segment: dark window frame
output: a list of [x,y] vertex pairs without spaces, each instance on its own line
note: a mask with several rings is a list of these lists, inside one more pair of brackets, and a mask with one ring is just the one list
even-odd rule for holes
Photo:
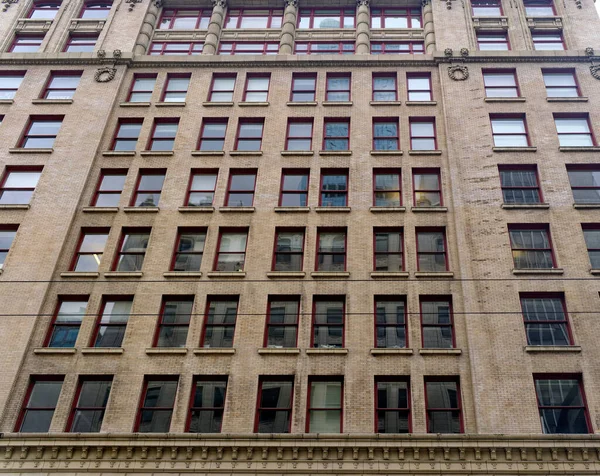
[[[409,315],[407,307],[407,295],[374,295],[374,348],[392,348],[394,347],[380,346],[378,344],[378,336],[377,331],[381,328],[404,328],[405,344],[403,348],[410,348],[409,345],[410,339],[408,327],[408,319]],[[404,324],[392,324],[385,322],[381,324],[377,321],[378,314],[377,309],[378,303],[385,302],[398,302],[400,301],[404,303]]]
[[[430,412],[441,412],[458,411],[459,414],[460,434],[464,434],[465,430],[462,403],[461,387],[460,382],[460,377],[456,376],[425,376],[424,379],[426,416],[426,423],[427,433],[430,433],[429,429],[430,427]],[[441,408],[429,407],[429,401],[427,389],[427,382],[451,382],[456,384],[457,401],[458,407],[445,407]]]
[[[297,348],[298,346],[301,303],[301,295],[269,295],[267,302],[267,309],[263,344],[263,348],[271,348],[268,344],[269,332],[269,327],[275,327],[282,328],[291,327],[295,328],[296,334],[296,342],[293,348]],[[281,323],[275,324],[271,323],[272,307],[272,302],[280,302],[293,302],[297,303],[296,322],[291,324]],[[287,346],[282,348],[288,348]]]
[[[172,419],[177,401],[177,394],[179,390],[180,383],[180,379],[178,375],[145,375],[144,378],[143,385],[141,393],[133,431],[135,433],[140,433],[140,430],[142,415],[145,409],[149,409],[146,411],[170,411],[171,415],[169,423],[169,430],[172,423]],[[159,381],[164,382],[168,381],[172,382],[176,382],[176,389],[173,401],[173,406],[169,407],[148,407],[144,406],[147,396],[148,384],[154,381]]]
[[[403,434],[401,433],[390,433],[386,432],[380,433],[378,423],[380,412],[386,413],[397,412],[395,413],[405,412],[407,415],[407,419],[408,429],[406,434],[412,433],[412,422],[411,393],[410,376],[374,376],[374,433],[379,434]],[[379,403],[378,392],[378,383],[405,383],[407,392],[407,408],[400,407],[396,408],[392,407],[381,407]]]
[[[281,433],[291,433],[292,417],[294,407],[295,375],[284,375],[280,376],[272,375],[259,375],[259,381],[258,386],[256,408],[254,426],[254,433],[264,433],[259,431],[260,427],[259,428],[261,413],[271,411],[278,412],[287,411],[287,431]],[[274,382],[291,383],[291,389],[290,402],[288,407],[261,407],[261,405],[263,386],[267,382]]]
[[[73,426],[75,421],[75,417],[78,411],[100,411],[104,413],[103,418],[104,418],[108,404],[108,399],[107,401],[105,406],[95,407],[83,407],[78,405],[83,387],[86,382],[110,382],[111,384],[108,397],[109,398],[112,390],[113,376],[111,375],[86,375],[88,374],[79,376],[76,391],[73,398],[69,415],[65,429],[65,432],[69,433],[73,432]],[[97,432],[89,432],[93,434]],[[100,428],[98,432],[100,432]]]

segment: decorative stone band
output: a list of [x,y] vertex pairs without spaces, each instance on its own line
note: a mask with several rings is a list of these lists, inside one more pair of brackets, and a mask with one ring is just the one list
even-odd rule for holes
[[321,435],[225,435],[218,437],[190,434],[99,434],[79,435],[63,434],[4,434],[0,442],[0,473],[20,474],[30,472],[59,470],[63,472],[126,473],[132,471],[173,470],[185,473],[211,471],[231,473],[302,474],[322,472],[373,474],[432,474],[457,473],[475,475],[494,474],[585,475],[597,474],[600,469],[600,438],[596,435],[534,435],[520,436],[486,435]]

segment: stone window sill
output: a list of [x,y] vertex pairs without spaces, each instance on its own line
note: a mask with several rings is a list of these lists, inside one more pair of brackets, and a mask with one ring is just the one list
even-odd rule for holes
[[285,156],[312,156],[314,155],[314,151],[306,151],[298,150],[294,151],[290,150],[285,150],[287,151],[282,151],[281,150],[280,155]]
[[98,278],[100,274],[99,272],[78,272],[75,271],[71,272],[64,272],[59,275],[63,278]]
[[126,156],[130,157],[136,155],[136,151],[103,151],[101,156],[107,156],[122,157]]
[[142,206],[138,206],[138,207],[133,206],[131,207],[125,207],[124,206],[123,211],[127,213],[156,213],[160,211],[159,207]]
[[98,207],[88,206],[82,208],[82,212],[87,213],[116,213],[119,211],[119,207]]
[[191,272],[175,271],[171,271],[169,272],[164,272],[163,275],[166,278],[198,278],[202,276],[202,272]]
[[151,103],[149,102],[123,102],[119,104],[122,107],[150,107]]
[[0,210],[28,210],[30,209],[30,205],[28,204],[1,204],[0,206]]
[[380,355],[413,355],[413,349],[405,348],[370,348],[370,354],[375,356]]
[[325,278],[346,278],[350,277],[350,272],[332,272],[320,271],[316,271],[311,273],[311,277],[316,278],[314,279]]
[[24,154],[48,154],[53,153],[54,149],[52,148],[9,148],[9,153]]
[[487,97],[483,99],[485,102],[494,103],[507,103],[526,102],[526,98],[522,97]]
[[377,278],[381,279],[390,278],[408,278],[410,273],[406,272],[371,272],[370,274],[371,278],[377,279]]
[[273,354],[278,355],[295,355],[300,354],[300,348],[258,348],[258,354],[265,355]]
[[203,348],[195,348],[192,352],[196,355],[208,355],[212,354],[231,355],[235,354],[236,351],[235,348],[213,348],[205,347]]
[[36,104],[40,105],[45,104],[55,105],[64,104],[71,104],[73,103],[73,99],[33,99],[31,104]]
[[420,272],[415,272],[415,277],[418,278],[453,278],[455,273],[451,272],[422,272],[418,271]]
[[536,152],[538,147],[532,146],[528,147],[494,147],[492,148],[493,152]]
[[342,355],[348,355],[348,348],[312,348],[310,349],[306,349],[305,352],[308,355],[320,355],[318,354],[325,355],[335,354]]
[[287,102],[287,106],[298,107],[306,106],[310,107],[314,107],[318,105],[319,104],[315,101],[294,102],[289,101],[291,102]]
[[590,272],[590,274],[595,275],[600,275],[600,269],[591,269]]
[[420,156],[423,155],[441,155],[443,151],[439,150],[409,150],[408,153],[410,155]]
[[524,347],[525,352],[532,353],[566,353],[564,352],[580,353],[582,350],[581,346],[534,346],[528,345]]
[[515,275],[546,275],[544,274],[551,275],[562,275],[565,271],[561,268],[555,268],[551,269],[513,269],[512,272]]
[[144,157],[161,156],[172,156],[174,155],[174,151],[142,151],[141,150],[140,155]]
[[435,349],[431,348],[433,349],[419,349],[419,354],[422,355],[459,355],[463,354],[461,349]]
[[255,211],[255,207],[245,207],[239,206],[241,207],[221,207],[219,208],[219,212],[229,213],[233,212],[242,213],[252,213]]
[[56,348],[45,347],[41,348],[34,348],[34,354],[57,355],[72,355],[76,353],[76,348]]
[[143,276],[143,272],[140,271],[134,272],[116,271],[113,271],[109,272],[105,272],[104,275],[105,278],[140,278]]
[[229,155],[234,156],[262,156],[264,152],[260,151],[231,151],[230,150]]
[[100,355],[113,354],[123,354],[125,350],[121,347],[110,348],[104,347],[88,347],[81,349],[81,353],[85,355],[92,355],[96,354]]
[[0,102],[0,104],[4,104],[9,105],[14,103],[14,100],[12,99],[1,99]]
[[402,206],[400,207],[371,207],[369,208],[370,212],[377,213],[388,213],[393,212],[397,213],[400,212],[404,212],[406,211],[406,207]]
[[215,209],[215,208],[211,206],[209,207],[203,207],[187,206],[183,206],[178,208],[179,213],[180,212],[187,213],[213,213]]
[[202,105],[206,107],[233,107],[234,103],[232,102],[203,102]]
[[411,210],[413,212],[423,212],[427,213],[442,212],[447,212],[449,208],[445,207],[431,206],[433,207],[412,207]]
[[230,272],[212,271],[214,272],[209,272],[207,273],[207,277],[212,278],[245,278],[246,276],[246,272],[242,271],[236,272]]
[[285,207],[279,206],[281,207],[276,207],[275,206],[274,211],[280,213],[306,213],[310,212],[310,207]]
[[560,146],[562,147],[559,147],[559,151],[564,152],[600,152],[600,146],[584,146],[564,147]]
[[370,103],[369,104],[373,106],[399,106],[401,105],[401,101],[370,101]]
[[338,207],[334,206],[324,207],[320,206],[314,208],[315,212],[320,213],[347,213],[351,212],[351,207]]
[[590,204],[578,204],[576,203],[572,206],[576,209],[600,209],[600,203]]
[[546,98],[547,102],[588,102],[588,97],[548,97]]
[[350,101],[325,101],[321,104],[324,106],[352,106],[354,102]]
[[158,107],[184,107],[186,106],[186,102],[185,101],[183,102],[159,102],[155,103],[155,106]]
[[348,156],[352,155],[352,151],[350,150],[342,150],[336,151],[324,150],[320,150],[318,155],[325,156]]
[[402,156],[404,151],[400,150],[387,150],[389,151],[381,150],[371,150],[369,155],[376,156]]
[[286,271],[275,271],[271,272],[267,272],[267,277],[270,278],[303,278],[306,276],[306,272]]
[[250,102],[246,101],[244,102],[240,102],[239,101],[238,106],[243,107],[265,107],[269,106],[270,103],[268,102]]
[[191,154],[193,156],[204,156],[202,157],[211,156],[224,156],[225,152],[221,150],[222,151],[192,151]]
[[188,353],[188,349],[184,348],[146,348],[144,352],[148,355],[184,355]]
[[502,204],[501,208],[506,209],[547,209],[550,207],[549,204],[545,203],[540,203],[536,204]]
[[406,101],[405,104],[407,106],[435,106],[437,105],[437,101]]

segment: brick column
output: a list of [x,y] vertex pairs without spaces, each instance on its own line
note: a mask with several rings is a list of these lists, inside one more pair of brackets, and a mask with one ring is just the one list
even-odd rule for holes
[[424,38],[424,43],[425,53],[431,54],[435,51],[436,47],[435,31],[434,28],[433,17],[432,0],[422,0],[423,16]]
[[356,54],[370,54],[370,10],[369,6],[370,0],[357,0],[357,13],[356,36],[356,41],[355,50]]
[[295,33],[297,21],[298,7],[298,0],[284,0],[285,4],[284,18],[280,37],[279,54],[293,54],[293,49],[295,38]]
[[215,55],[217,52],[217,47],[223,25],[226,5],[226,0],[213,0],[213,9],[202,53],[204,55]]
[[146,54],[149,45],[159,16],[159,9],[160,3],[152,0],[149,4],[139,35],[137,37],[133,53],[136,55],[142,55]]

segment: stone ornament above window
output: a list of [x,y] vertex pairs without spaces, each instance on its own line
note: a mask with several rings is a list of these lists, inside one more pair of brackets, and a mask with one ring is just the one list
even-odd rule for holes
[[10,5],[18,3],[18,0],[2,0],[3,7],[2,11],[5,12],[7,11],[10,6]]
[[451,79],[455,81],[462,81],[467,80],[469,76],[469,72],[467,66],[461,65],[448,66],[448,74]]
[[112,81],[115,77],[116,73],[116,68],[106,67],[102,67],[104,68],[99,68],[96,72],[94,76],[95,81],[98,82],[103,83]]
[[591,67],[590,65],[590,70],[591,74],[595,79],[600,80],[600,65],[592,65]]

